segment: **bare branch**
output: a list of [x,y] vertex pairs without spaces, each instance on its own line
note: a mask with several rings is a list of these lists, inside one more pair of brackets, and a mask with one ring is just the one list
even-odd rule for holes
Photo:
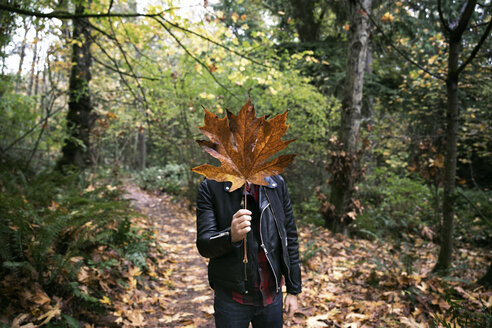
[[90,37],[93,41],[107,58],[111,61],[116,68],[118,73],[119,73],[121,79],[134,98],[138,101],[139,101],[139,99],[132,88],[129,84],[125,77],[125,75],[119,70],[119,66],[116,60],[110,56],[102,45],[92,36]]
[[363,11],[367,14],[370,20],[372,25],[376,27],[376,28],[381,34],[389,43],[390,47],[393,49],[402,57],[407,61],[420,69],[430,75],[440,80],[444,81],[445,79],[439,74],[433,72],[429,70],[414,60],[407,54],[403,51],[394,45],[390,37],[387,36],[382,29],[376,22],[376,21],[372,15],[365,9],[360,1],[361,0],[356,0],[359,5]]
[[190,34],[194,35],[204,40],[223,48],[224,49],[241,57],[256,64],[264,67],[271,68],[271,67],[263,63],[261,63],[256,60],[251,58],[244,54],[226,46],[205,36],[201,34],[185,28],[179,25],[168,20],[161,15],[161,16],[158,17],[171,26]]
[[162,78],[151,77],[138,75],[138,76],[131,73],[126,72],[119,70],[119,69],[105,63],[98,59],[94,57],[92,59],[97,63],[107,69],[116,73],[128,76],[136,79],[140,79],[152,81],[158,81],[162,79]]
[[158,13],[153,14],[135,13],[110,13],[109,11],[106,13],[98,13],[76,14],[65,11],[53,11],[49,13],[45,13],[21,8],[18,6],[13,6],[7,5],[0,3],[0,10],[3,10],[21,15],[28,16],[32,16],[42,18],[51,18],[64,19],[87,18],[91,18],[126,17],[157,17],[161,16],[164,12],[172,11],[181,8],[177,7],[169,8]]
[[457,37],[461,38],[461,36],[464,32],[474,11],[477,1],[478,0],[468,0],[464,5],[458,17],[456,22],[451,26],[452,32],[451,38],[452,37]]
[[442,7],[442,0],[437,0],[438,8],[438,12],[440,20],[443,26],[446,33],[449,33],[451,30],[448,23],[444,18]]
[[241,100],[233,93],[224,85],[220,82],[217,78],[210,70],[207,66],[206,64],[199,60],[196,56],[192,54],[189,50],[170,29],[166,26],[164,22],[155,17],[153,19],[157,21],[171,36],[186,53],[194,60],[200,65],[206,69],[206,70],[211,76],[217,84],[221,87],[234,98],[237,100]]
[[[113,26],[110,19],[110,27],[113,34],[113,40],[116,44],[121,53],[133,76],[136,77],[136,75],[133,69],[133,67],[129,60],[127,55],[121,44],[118,40],[114,31]],[[145,106],[145,109],[149,109],[148,102],[147,100],[145,91],[141,85],[139,79],[135,78],[135,80],[142,96],[143,102]]]
[[111,0],[109,5],[107,13],[110,14],[113,4],[114,0]]
[[481,38],[477,44],[472,51],[470,55],[467,59],[467,60],[463,62],[460,66],[457,71],[457,74],[460,74],[469,63],[474,59],[487,38],[490,34],[492,30],[492,19],[491,17],[488,24],[486,29],[482,35]]
[[16,139],[9,145],[3,149],[4,148],[0,148],[0,153],[6,153],[16,144],[22,140],[35,131],[37,127],[43,124],[48,121],[48,119],[64,109],[64,107],[63,106],[47,115],[42,119],[35,125],[32,128],[28,130],[22,135]]

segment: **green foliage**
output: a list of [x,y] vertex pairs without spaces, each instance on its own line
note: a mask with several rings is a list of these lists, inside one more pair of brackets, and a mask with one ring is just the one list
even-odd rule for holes
[[315,241],[311,241],[306,244],[306,249],[300,254],[301,262],[305,264],[311,259],[316,256],[317,253],[324,250],[324,247],[317,247]]
[[478,189],[465,189],[457,188],[457,196],[455,206],[456,224],[455,235],[456,239],[480,245],[490,245],[492,234],[492,190],[483,191]]
[[[17,281],[16,287],[5,284],[0,287],[0,307],[4,309],[9,304],[25,304],[25,300],[18,299],[20,291],[34,288],[33,293],[44,291],[50,297],[76,297],[71,302],[72,306],[82,306],[97,312],[105,308],[98,300],[105,294],[100,285],[83,276],[86,272],[101,273],[118,275],[121,268],[117,258],[125,258],[134,265],[142,268],[146,268],[146,255],[149,250],[151,233],[131,225],[130,219],[138,214],[130,209],[128,203],[121,200],[121,190],[110,185],[94,186],[85,178],[78,174],[64,176],[57,172],[44,171],[35,175],[26,173],[4,162],[0,174],[0,262],[0,280],[5,281]],[[70,327],[70,318],[65,320]]]
[[175,195],[183,195],[187,185],[187,172],[189,169],[186,165],[182,164],[169,163],[162,167],[153,167],[147,168],[137,173],[136,176],[137,183],[143,190],[158,190]]
[[[372,174],[368,174],[365,180],[359,185],[361,203],[364,208],[363,213],[357,217],[355,233],[367,238],[390,238],[401,239],[404,235],[421,233],[424,226],[429,227],[438,234],[441,220],[440,209],[436,209],[436,196],[442,199],[441,191],[436,195],[419,179],[398,175],[388,169],[378,168]],[[492,225],[489,219],[492,215],[491,191],[483,191],[475,189],[465,189],[457,188],[456,208],[455,239],[480,245],[488,245],[492,232]]]
[[[313,224],[317,226],[322,226],[324,223],[323,217],[319,211],[319,202],[314,193],[312,193],[304,202],[302,199],[292,204],[295,218],[297,219],[297,224]],[[292,184],[289,184],[289,190],[296,190],[295,186],[292,186]],[[306,190],[303,191],[307,192]]]
[[[50,106],[53,106],[56,97],[51,94],[44,97],[42,102],[38,97],[26,95],[20,92],[16,92],[15,87],[17,78],[12,75],[0,76],[0,121],[4,123],[0,127],[0,152],[8,154],[10,158],[14,158],[20,161],[21,164],[24,169],[29,160],[33,160],[38,168],[45,167],[58,147],[61,147],[61,143],[63,132],[55,112],[52,108],[45,108],[48,101],[52,102]],[[49,119],[46,111],[51,110]]]
[[420,181],[406,177],[397,175],[386,169],[382,168],[377,168],[374,173],[367,176],[364,182],[360,184],[360,197],[362,205],[364,209],[363,213],[357,217],[356,224],[358,230],[369,231],[370,233],[380,237],[390,237],[399,238],[405,233],[413,233],[418,231],[419,226],[429,221],[432,211],[432,196],[428,188]]

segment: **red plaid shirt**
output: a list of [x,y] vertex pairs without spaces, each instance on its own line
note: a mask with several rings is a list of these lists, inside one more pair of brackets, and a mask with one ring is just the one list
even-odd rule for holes
[[[233,300],[241,304],[259,306],[266,306],[272,304],[278,293],[274,273],[273,275],[272,269],[267,259],[264,251],[262,247],[258,247],[257,261],[258,269],[258,278],[254,286],[253,292],[249,294],[241,294],[233,291],[232,296]],[[255,185],[247,186],[247,192],[252,195],[258,205],[259,191],[259,187]],[[260,224],[257,224],[258,233],[260,228]]]

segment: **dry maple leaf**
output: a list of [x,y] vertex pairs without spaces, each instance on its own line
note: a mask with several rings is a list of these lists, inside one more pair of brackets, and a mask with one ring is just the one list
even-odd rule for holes
[[249,99],[236,116],[227,110],[227,116],[221,119],[204,108],[205,114],[204,121],[205,125],[199,128],[209,140],[201,140],[197,141],[204,150],[212,156],[218,159],[221,163],[220,167],[204,164],[192,169],[192,171],[206,176],[207,178],[221,182],[232,181],[231,192],[243,186],[246,182],[261,185],[268,185],[264,178],[282,173],[284,169],[294,158],[296,154],[282,155],[268,162],[269,158],[295,140],[295,139],[283,141],[282,138],[288,128],[286,123],[287,111],[268,120],[264,116],[257,119],[254,107]]

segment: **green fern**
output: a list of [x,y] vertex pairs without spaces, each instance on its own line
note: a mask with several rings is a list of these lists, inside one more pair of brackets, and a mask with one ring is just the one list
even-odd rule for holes
[[[0,281],[10,274],[20,281],[30,281],[38,284],[50,295],[65,297],[75,296],[78,306],[99,312],[104,309],[98,301],[105,293],[98,284],[91,285],[83,292],[78,286],[77,275],[81,267],[103,268],[107,271],[118,268],[120,261],[112,259],[95,263],[91,258],[91,253],[101,245],[111,249],[141,268],[145,268],[151,235],[151,232],[142,232],[131,225],[131,218],[141,214],[131,211],[128,202],[121,200],[121,191],[104,186],[87,192],[88,181],[83,179],[82,175],[63,176],[55,172],[42,172],[36,175],[22,172],[15,168],[0,168],[0,245]],[[15,289],[6,290],[0,285],[0,309],[16,300]],[[70,260],[75,257],[81,258],[75,264]]]

